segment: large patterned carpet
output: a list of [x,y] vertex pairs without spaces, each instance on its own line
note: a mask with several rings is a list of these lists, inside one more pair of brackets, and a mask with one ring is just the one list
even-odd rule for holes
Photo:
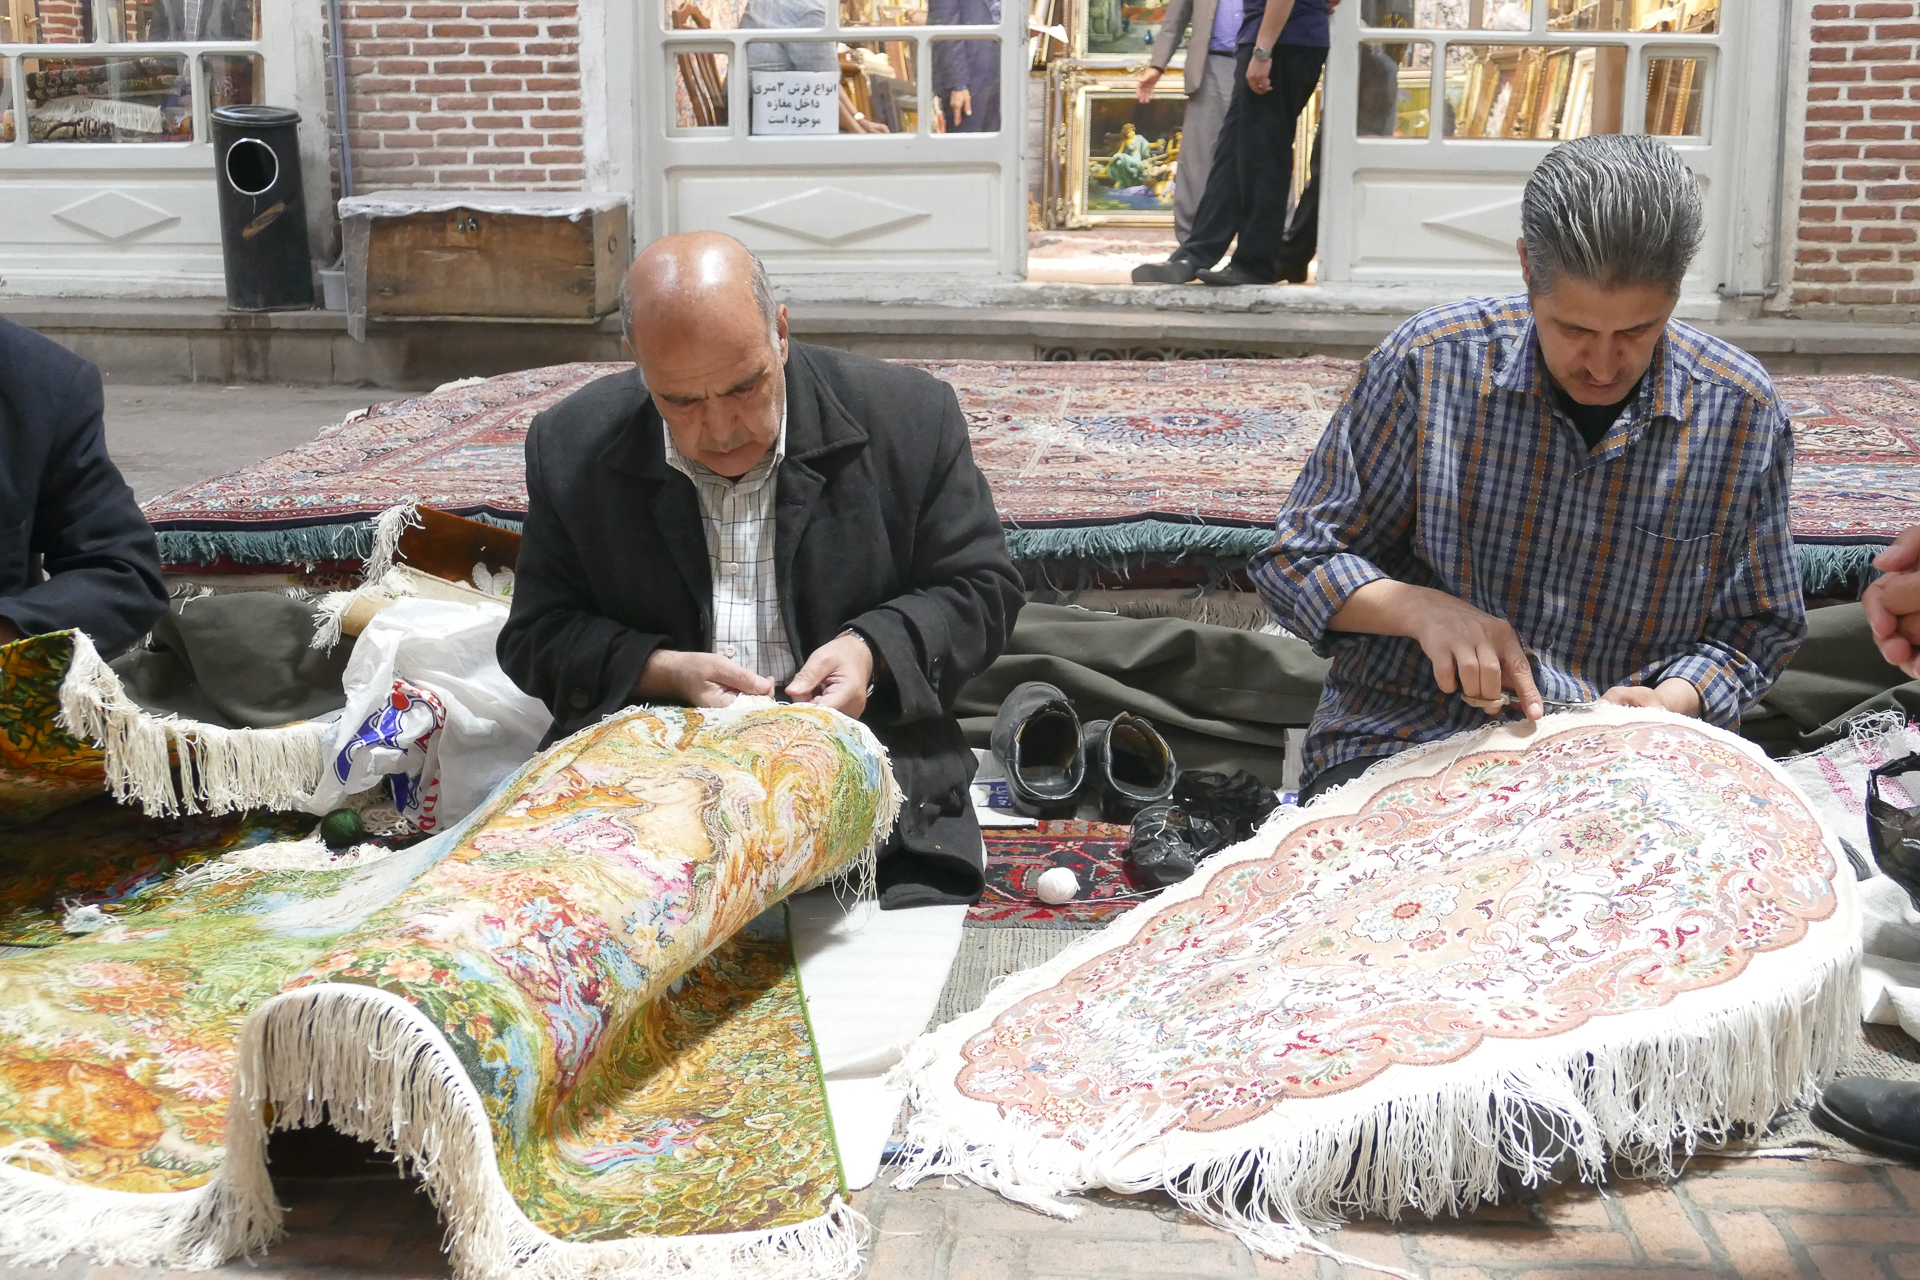
[[[1262,545],[1269,524],[1354,373],[1352,361],[1312,358],[1208,362],[912,362],[952,385],[972,428],[975,454],[990,480],[1016,559],[1029,564],[1092,563],[1120,569],[1169,564],[1233,566]],[[170,565],[286,565],[361,558],[371,546],[371,516],[408,499],[512,523],[526,510],[520,445],[531,417],[619,365],[573,364],[522,371],[375,407],[298,448],[157,499],[146,506]],[[1797,459],[1792,521],[1805,569],[1817,580],[1858,569],[1864,545],[1885,541],[1920,518],[1920,382],[1881,375],[1783,376],[1775,382],[1796,426]]]

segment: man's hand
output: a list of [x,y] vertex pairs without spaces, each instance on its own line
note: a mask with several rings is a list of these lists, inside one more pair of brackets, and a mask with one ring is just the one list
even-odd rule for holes
[[1331,630],[1402,636],[1416,640],[1430,659],[1440,691],[1489,704],[1501,702],[1504,688],[1513,690],[1527,719],[1538,720],[1544,713],[1544,704],[1531,675],[1529,662],[1511,625],[1441,591],[1380,578],[1356,590],[1328,624]]
[[805,701],[828,707],[855,718],[862,714],[867,704],[867,691],[872,681],[874,658],[865,641],[854,633],[845,633],[818,648],[797,672],[786,688],[788,693],[796,702]]
[[1150,66],[1142,70],[1138,79],[1136,89],[1136,98],[1138,102],[1144,104],[1152,101],[1157,84],[1163,75],[1162,69]]
[[722,707],[728,705],[740,694],[772,695],[774,682],[716,654],[660,649],[656,649],[649,658],[634,688],[634,696],[646,703],[670,703],[698,707]]
[[1249,63],[1246,78],[1250,88],[1254,93],[1263,95],[1271,92],[1271,61],[1254,58]]
[[20,639],[21,635],[14,623],[10,619],[0,618],[0,644],[8,644]]
[[971,116],[971,90],[957,89],[950,93],[949,103],[952,120],[951,129],[958,130],[963,119]]
[[1620,685],[1606,691],[1600,700],[1613,705],[1662,709],[1686,716],[1699,717],[1701,710],[1701,702],[1698,691],[1692,682],[1678,678],[1669,678],[1652,687],[1641,685]]
[[1905,530],[1893,545],[1876,557],[1873,564],[1885,574],[1869,586],[1863,598],[1867,620],[1883,657],[1911,677],[1920,678],[1920,525]]

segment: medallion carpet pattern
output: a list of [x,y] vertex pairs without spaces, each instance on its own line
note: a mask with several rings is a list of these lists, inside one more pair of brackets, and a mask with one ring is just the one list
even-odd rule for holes
[[[1192,553],[1242,560],[1258,544],[1354,374],[1353,362],[1316,358],[1208,362],[910,362],[953,385],[1018,560],[1104,555],[1173,558]],[[414,500],[458,513],[517,523],[526,510],[521,445],[530,419],[583,385],[624,366],[582,363],[522,371],[374,407],[290,451],[151,501],[146,506],[170,565],[235,562],[276,565],[363,558],[371,546],[370,518],[396,504]],[[1882,375],[1782,376],[1775,382],[1794,422],[1798,444],[1792,527],[1801,542],[1883,542],[1920,517],[1920,382]]]
[[882,753],[865,728],[830,711],[753,701],[718,712],[631,710],[583,731],[532,760],[458,829],[398,852],[368,847],[295,871],[215,830],[203,849],[155,853],[184,862],[225,855],[123,891],[108,927],[52,941],[44,935],[45,868],[7,861],[0,907],[15,910],[11,934],[50,944],[0,957],[0,1151],[0,1257],[27,1264],[82,1250],[104,1258],[207,1265],[271,1242],[278,1214],[263,1165],[266,1105],[284,1128],[327,1122],[418,1162],[448,1224],[457,1275],[680,1271],[750,1275],[848,1275],[859,1269],[859,1223],[845,1208],[824,1091],[782,912],[768,910],[792,891],[864,867],[899,803]]
[[1859,910],[1836,841],[1774,764],[1737,738],[1677,717],[1605,711],[1463,736],[1383,767],[1305,810],[1283,810],[1253,839],[1036,970],[1008,979],[979,1011],[926,1036],[911,1052],[913,1139],[927,1155],[908,1177],[957,1173],[1043,1208],[1062,1190],[1163,1188],[1194,1211],[1284,1254],[1287,1232],[1353,1211],[1446,1210],[1496,1195],[1501,1167],[1539,1170],[1564,1154],[1596,1178],[1611,1154],[1659,1171],[1696,1140],[1772,1119],[1843,1064],[1858,1023]]

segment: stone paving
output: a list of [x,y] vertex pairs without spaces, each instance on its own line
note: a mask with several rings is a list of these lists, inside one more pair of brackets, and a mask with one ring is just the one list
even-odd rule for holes
[[[1336,1251],[1429,1280],[1920,1280],[1920,1169],[1826,1159],[1702,1159],[1672,1186],[1624,1180],[1604,1188],[1568,1187],[1454,1220],[1357,1224],[1325,1238]],[[1282,1263],[1253,1255],[1230,1236],[1194,1221],[1160,1198],[1094,1197],[1075,1221],[1049,1219],[971,1187],[927,1183],[907,1193],[877,1186],[854,1197],[875,1228],[865,1280],[1065,1280],[1071,1277],[1156,1277],[1209,1280],[1360,1280],[1380,1273],[1304,1253]],[[279,1191],[289,1209],[286,1238],[268,1253],[203,1275],[227,1280],[337,1280],[347,1277],[411,1280],[449,1275],[440,1247],[441,1230],[430,1201],[405,1182],[395,1181],[284,1184]],[[196,1273],[95,1266],[74,1259],[53,1270],[3,1269],[21,1280],[194,1280]]]

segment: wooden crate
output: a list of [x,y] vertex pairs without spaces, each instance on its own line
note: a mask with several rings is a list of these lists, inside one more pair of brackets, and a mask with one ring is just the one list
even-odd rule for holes
[[591,322],[617,308],[619,282],[632,257],[625,200],[586,192],[386,192],[342,202],[350,318],[357,321],[444,318]]

